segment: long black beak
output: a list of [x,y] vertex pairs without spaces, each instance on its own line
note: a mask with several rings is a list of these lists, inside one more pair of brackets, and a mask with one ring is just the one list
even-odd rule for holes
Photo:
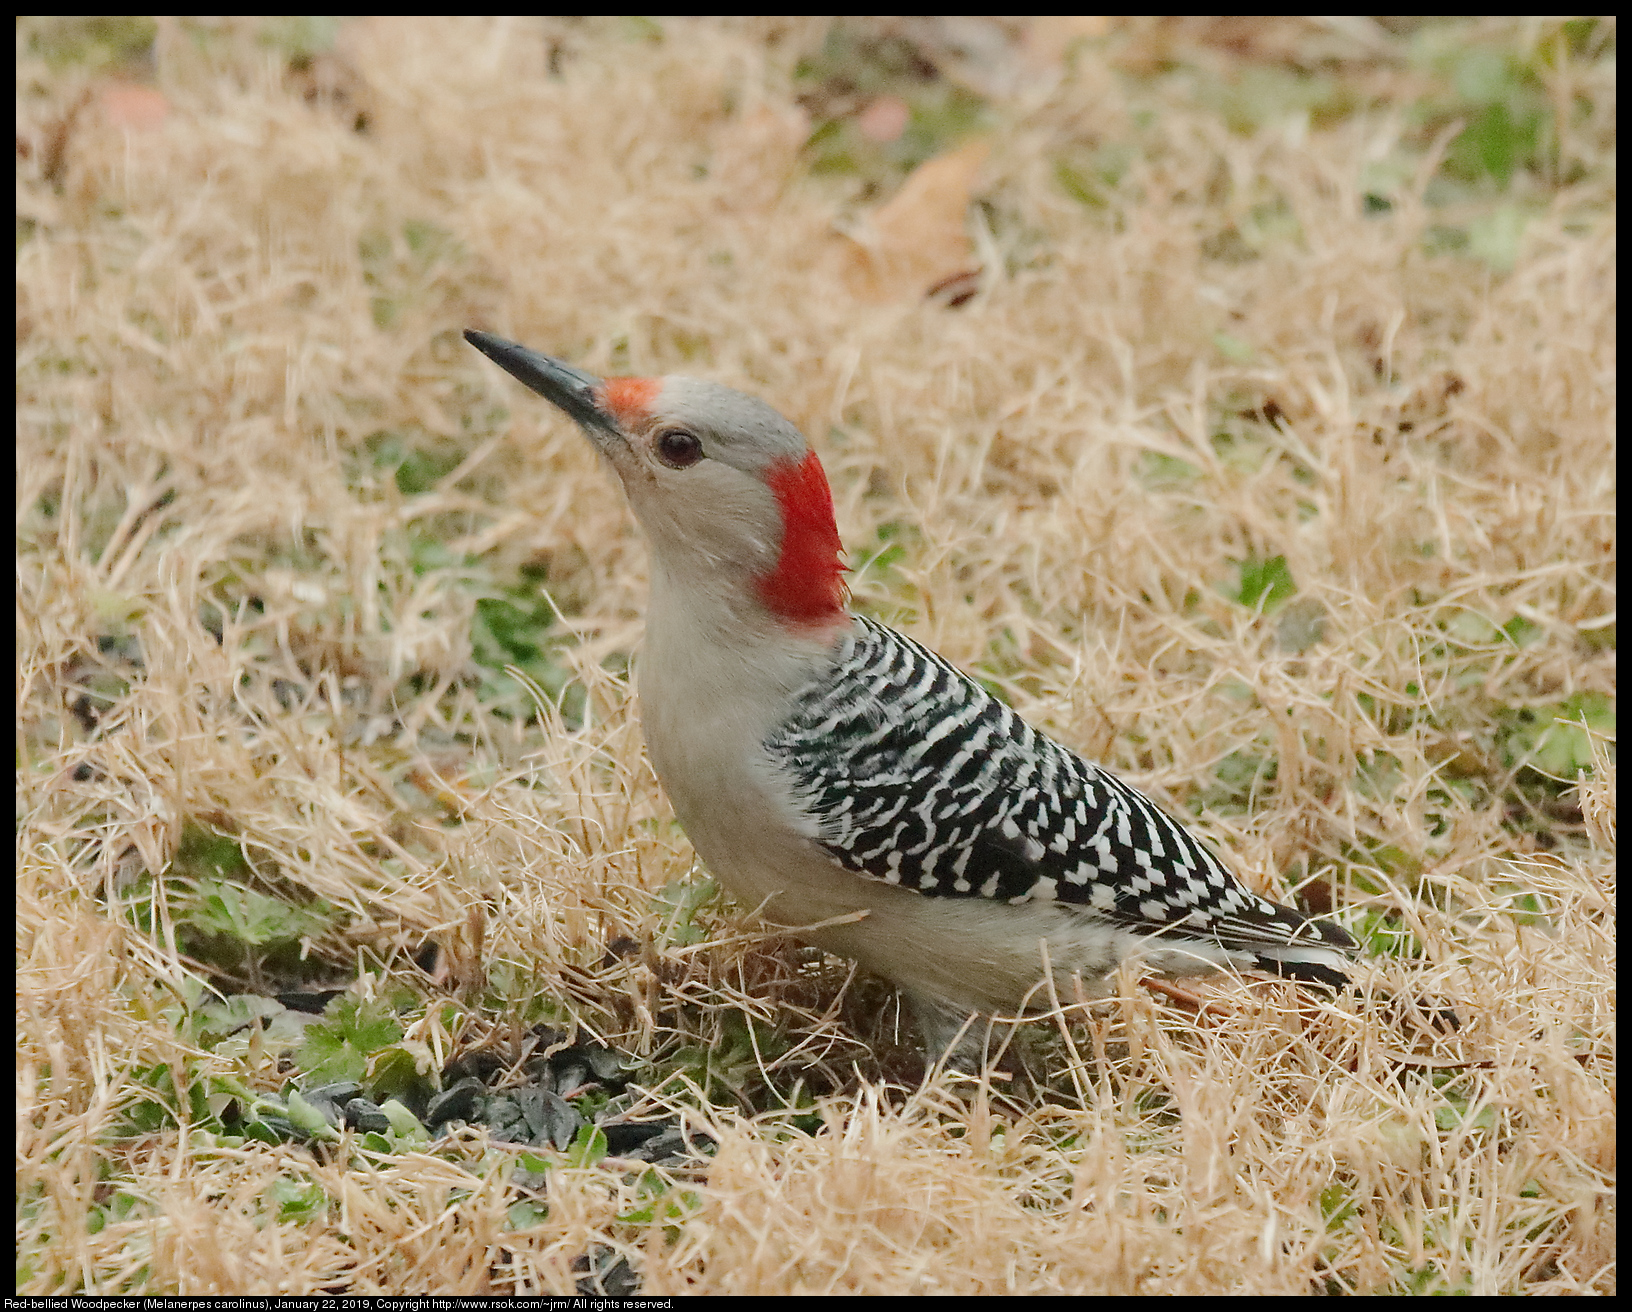
[[498,336],[474,330],[466,330],[463,335],[468,342],[520,382],[554,404],[587,429],[620,433],[618,425],[597,401],[596,390],[603,384],[601,379],[557,359],[539,354]]

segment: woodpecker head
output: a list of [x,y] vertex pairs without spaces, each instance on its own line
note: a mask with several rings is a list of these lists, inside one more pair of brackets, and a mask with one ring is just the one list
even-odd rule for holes
[[830,490],[820,461],[797,429],[763,401],[719,384],[682,376],[600,378],[491,334],[466,330],[466,340],[510,374],[572,417],[615,470],[652,545],[654,573],[723,593],[740,593],[782,624],[799,629],[822,629],[845,619],[846,593]]

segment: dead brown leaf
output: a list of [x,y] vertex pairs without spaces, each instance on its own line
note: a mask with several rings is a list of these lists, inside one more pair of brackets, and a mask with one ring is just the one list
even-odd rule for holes
[[970,269],[975,260],[964,220],[971,195],[991,146],[979,139],[923,163],[909,176],[896,195],[881,207],[853,234],[845,234],[845,284],[856,298],[877,305],[925,293]]

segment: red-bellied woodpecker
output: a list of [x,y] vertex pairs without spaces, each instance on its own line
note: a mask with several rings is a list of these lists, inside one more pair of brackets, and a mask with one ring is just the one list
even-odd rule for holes
[[1066,1000],[1075,974],[1091,997],[1128,955],[1174,976],[1249,967],[1338,988],[1354,943],[1344,931],[1248,892],[1212,851],[1131,786],[1040,733],[950,663],[886,626],[848,611],[830,490],[820,462],[798,430],[764,402],[721,385],[686,377],[601,379],[497,337],[470,331],[471,345],[576,420],[619,477],[651,546],[651,593],[638,676],[643,728],[654,769],[701,860],[741,903],[808,940],[895,982],[913,1005],[928,1048],[943,1049],[971,1014],[1014,1013],[1036,992],[1047,959]]

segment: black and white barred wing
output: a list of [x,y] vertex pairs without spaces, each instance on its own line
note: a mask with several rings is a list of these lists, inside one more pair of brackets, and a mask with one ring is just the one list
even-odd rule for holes
[[[935,897],[978,897],[1015,904],[1047,899],[1131,928],[1211,941],[1247,953],[1299,943],[1342,949],[1352,946],[1346,934],[1257,897],[1240,885],[1212,852],[1132,787],[1041,734],[954,667],[904,636],[864,618],[825,677],[800,692],[794,713],[767,739],[766,748],[782,768],[818,842],[847,870]],[[1280,970],[1298,963],[1278,956],[1264,964]]]

